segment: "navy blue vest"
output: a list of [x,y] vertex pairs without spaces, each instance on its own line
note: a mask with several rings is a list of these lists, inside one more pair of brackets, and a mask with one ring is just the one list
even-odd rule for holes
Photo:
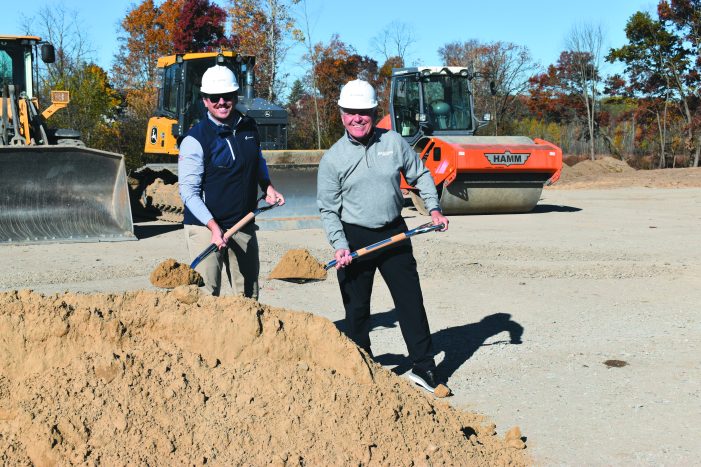
[[[217,125],[206,116],[191,128],[187,135],[195,138],[201,145],[203,152],[204,171],[201,190],[205,204],[219,225],[224,229],[230,228],[248,213],[254,210],[257,205],[259,157],[260,148],[258,131],[254,120],[244,116],[232,130]],[[186,206],[184,216],[184,224],[203,225]]]

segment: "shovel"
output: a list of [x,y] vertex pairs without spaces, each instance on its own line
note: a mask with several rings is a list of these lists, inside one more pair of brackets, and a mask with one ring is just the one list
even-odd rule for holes
[[[252,220],[259,214],[266,211],[279,206],[279,201],[273,204],[260,207],[247,214],[233,226],[224,233],[223,237],[227,237],[227,240],[235,233]],[[213,243],[195,258],[190,265],[190,268],[193,269],[209,255],[217,250],[217,245]]]
[[[415,228],[380,241],[368,246],[359,249],[351,253],[350,256],[354,259],[403,240],[416,235],[443,229],[445,226],[443,223],[435,225],[431,223],[426,223]],[[332,260],[323,267],[327,270],[335,266],[337,262],[336,260]]]

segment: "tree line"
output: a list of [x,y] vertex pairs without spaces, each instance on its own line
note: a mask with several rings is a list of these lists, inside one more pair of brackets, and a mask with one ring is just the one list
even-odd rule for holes
[[[222,48],[256,56],[256,95],[286,108],[289,114],[288,143],[290,149],[328,148],[343,132],[336,103],[342,84],[359,76],[377,87],[381,115],[388,111],[391,69],[410,65],[411,51],[417,40],[410,26],[395,20],[371,39],[377,58],[362,55],[336,34],[326,42],[314,42],[309,24],[306,0],[230,0],[222,8],[206,0],[166,0],[157,6],[153,0],[144,0],[131,6],[120,23],[119,46],[109,71],[91,61],[90,39],[85,36],[78,15],[60,7],[43,9],[34,17],[25,20],[25,31],[51,41],[56,47],[56,63],[41,69],[41,85],[46,103],[49,89],[68,89],[71,93],[71,104],[52,118],[52,125],[80,130],[88,146],[124,154],[130,169],[146,163],[143,148],[148,118],[154,113],[158,92],[157,59],[162,56],[187,52],[215,51]],[[443,65],[469,67],[477,77],[473,91],[477,116],[489,112],[493,118],[480,134],[529,136],[545,139],[562,147],[564,154],[593,158],[602,154],[616,156],[642,168],[698,166],[701,147],[701,0],[658,0],[656,14],[634,12],[625,26],[627,42],[619,48],[604,50],[604,30],[593,24],[573,25],[558,60],[544,68],[535,61],[527,46],[505,42],[484,42],[474,39],[446,43],[437,50]],[[303,47],[306,75],[290,83],[284,64],[291,47]],[[622,64],[624,72],[606,76],[602,71],[605,62]]]

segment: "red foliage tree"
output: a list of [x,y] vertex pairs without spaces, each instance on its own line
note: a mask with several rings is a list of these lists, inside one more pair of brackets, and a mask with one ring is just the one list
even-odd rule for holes
[[[378,66],[376,60],[358,54],[353,47],[342,42],[336,34],[327,45],[317,44],[314,49],[315,59],[315,71],[317,78],[317,89],[320,93],[319,106],[321,119],[325,122],[326,127],[322,131],[322,146],[328,147],[343,134],[343,129],[339,114],[337,102],[339,97],[341,87],[349,81],[358,78],[366,80],[377,89],[379,83]],[[381,108],[384,103],[379,103]]]
[[528,103],[529,110],[537,116],[549,122],[558,122],[575,121],[583,115],[584,109],[574,77],[574,73],[572,52],[565,51],[561,53],[557,63],[548,67],[546,72],[530,78],[529,85],[530,99]]
[[237,45],[235,40],[226,36],[225,31],[225,24],[227,17],[226,11],[215,5],[211,4],[209,0],[185,0],[181,14],[177,20],[177,27],[173,34],[173,45],[176,53],[213,51],[222,48],[233,48]]

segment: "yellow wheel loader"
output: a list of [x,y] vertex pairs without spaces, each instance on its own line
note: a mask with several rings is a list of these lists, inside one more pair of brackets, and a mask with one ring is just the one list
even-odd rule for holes
[[158,159],[160,163],[149,164],[130,174],[132,178],[132,198],[142,206],[156,210],[156,215],[159,219],[176,222],[182,221],[183,206],[177,191],[177,167],[178,145],[191,126],[207,115],[199,91],[201,78],[206,69],[216,64],[227,66],[234,72],[242,91],[236,108],[239,112],[254,119],[258,126],[263,154],[267,162],[272,182],[285,197],[287,203],[282,208],[271,211],[256,221],[260,228],[266,230],[286,230],[321,226],[316,201],[316,174],[323,151],[311,150],[287,150],[287,127],[288,117],[285,109],[253,95],[255,57],[238,54],[232,51],[178,54],[159,58],[157,66],[160,72],[160,82],[158,102],[156,113],[149,121],[145,139],[144,152]]
[[35,36],[0,36],[0,85],[2,89],[0,104],[0,243],[81,242],[135,240],[131,216],[124,159],[122,155],[86,148],[77,131],[51,128],[45,123],[51,115],[69,103],[68,91],[51,91],[52,105],[40,112],[37,97],[38,71],[36,57],[40,54],[44,63],[52,63],[55,58],[54,47]]

